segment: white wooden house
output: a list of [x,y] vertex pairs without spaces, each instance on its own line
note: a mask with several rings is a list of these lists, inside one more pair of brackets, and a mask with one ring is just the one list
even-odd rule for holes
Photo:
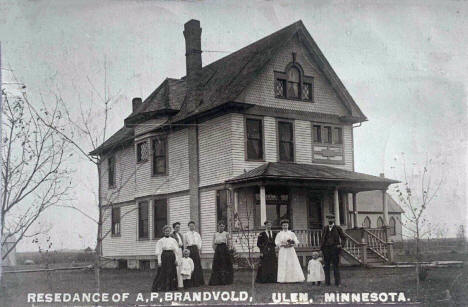
[[228,221],[230,231],[235,235],[239,224],[248,225],[251,232],[261,231],[264,219],[269,219],[278,227],[280,219],[288,217],[301,242],[300,251],[306,253],[318,247],[318,238],[329,214],[334,214],[349,236],[345,254],[351,261],[366,263],[373,257],[380,261],[391,260],[391,244],[387,242],[388,227],[363,230],[352,225],[361,226],[357,194],[364,191],[377,191],[381,196],[383,226],[388,225],[389,219],[386,190],[395,180],[354,172],[353,126],[367,120],[334,71],[300,20],[203,68],[200,21],[191,20],[184,25],[187,75],[180,79],[167,79],[143,101],[139,98],[132,99],[133,111],[125,120],[122,128],[91,153],[100,156],[100,203],[105,216],[103,250],[104,257],[128,261],[128,267],[138,267],[146,260],[154,266],[154,247],[164,224],[181,223],[184,233],[190,220],[195,221],[203,240],[202,257],[207,264],[213,254],[211,239],[219,219]]

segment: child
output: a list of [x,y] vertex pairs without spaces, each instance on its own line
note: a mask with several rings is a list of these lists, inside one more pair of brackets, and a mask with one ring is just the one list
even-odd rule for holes
[[184,288],[189,288],[190,286],[191,276],[194,270],[194,265],[193,260],[189,257],[190,255],[190,250],[186,249],[183,252],[183,257],[181,260],[181,268],[180,270],[184,286]]
[[321,263],[318,258],[319,258],[319,253],[317,252],[313,252],[312,254],[312,258],[309,262],[308,265],[308,271],[307,282],[311,282],[314,284],[320,285],[320,282],[325,280],[325,276],[323,268]]

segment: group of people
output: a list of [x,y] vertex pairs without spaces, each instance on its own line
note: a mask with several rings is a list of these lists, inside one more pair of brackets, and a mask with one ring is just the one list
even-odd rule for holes
[[[260,262],[257,273],[256,282],[263,283],[285,283],[304,282],[305,278],[298,258],[294,247],[300,244],[294,232],[289,230],[289,220],[282,220],[280,224],[282,229],[279,233],[272,231],[272,223],[269,221],[265,221],[265,230],[259,234],[257,241],[257,245],[261,253]],[[308,272],[307,281],[319,284],[321,281],[325,281],[326,285],[330,285],[330,267],[333,266],[335,283],[338,287],[340,283],[339,262],[339,256],[342,244],[344,244],[346,237],[340,227],[335,225],[333,216],[328,216],[329,224],[323,228],[320,248],[323,254],[324,270],[322,264],[319,260],[319,255],[316,251],[312,253],[312,258],[308,264]],[[276,247],[280,248],[276,256]]]
[[[190,230],[182,235],[180,231],[180,223],[176,222],[171,227],[167,225],[162,228],[164,236],[156,242],[156,254],[159,268],[153,282],[152,291],[168,291],[205,285],[200,257],[202,242],[200,234],[195,231],[195,222],[191,221],[187,224]],[[259,234],[257,241],[261,254],[256,280],[259,283],[292,283],[305,281],[305,277],[294,247],[300,244],[295,233],[289,230],[289,220],[281,220],[281,232],[273,232],[271,221],[265,221],[265,230]],[[334,272],[335,285],[339,286],[340,282],[339,263],[339,255],[346,238],[341,228],[335,225],[332,216],[329,216],[329,225],[324,227],[322,235],[320,248],[323,254],[324,270],[317,252],[312,253],[312,258],[309,262],[307,281],[319,284],[324,280],[326,285],[330,285],[330,267],[333,266]],[[212,272],[208,285],[227,285],[233,283],[233,269],[232,256],[229,249],[230,243],[230,236],[225,230],[225,224],[221,221],[218,225],[218,231],[213,234],[213,248],[215,252],[212,265]],[[279,247],[278,256],[275,249]]]
[[[172,227],[165,225],[162,229],[164,237],[157,241],[155,251],[157,257],[158,269],[157,274],[153,282],[152,291],[168,291],[205,285],[200,257],[200,252],[202,245],[201,235],[195,231],[195,222],[191,221],[188,223],[189,231],[183,234],[180,233],[180,222],[175,222]],[[231,284],[233,280],[233,271],[232,258],[228,248],[230,238],[228,233],[224,231],[225,225],[221,221],[218,225],[218,230],[213,237],[213,248],[215,252],[213,260],[211,278],[210,276],[209,285],[224,285]]]

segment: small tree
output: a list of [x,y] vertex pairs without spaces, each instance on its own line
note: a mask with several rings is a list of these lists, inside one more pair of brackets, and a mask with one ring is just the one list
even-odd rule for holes
[[231,235],[234,243],[240,245],[240,250],[238,253],[237,261],[240,266],[245,266],[250,269],[251,277],[251,294],[254,301],[255,301],[255,275],[258,264],[258,256],[256,243],[258,232],[255,228],[254,218],[255,218],[254,206],[239,201],[239,206],[243,206],[240,211],[242,215],[233,208],[233,200],[230,204],[229,212],[231,212],[230,229],[233,230]]
[[395,186],[395,191],[399,199],[405,210],[404,215],[405,219],[402,224],[405,229],[415,241],[416,245],[416,268],[417,296],[419,296],[420,272],[421,271],[420,264],[422,260],[421,247],[421,240],[430,233],[431,229],[426,215],[427,209],[432,203],[437,196],[444,179],[433,180],[434,173],[437,169],[435,163],[430,159],[426,159],[424,164],[419,170],[414,163],[412,169],[408,171],[403,153],[401,163],[403,178],[402,183]]

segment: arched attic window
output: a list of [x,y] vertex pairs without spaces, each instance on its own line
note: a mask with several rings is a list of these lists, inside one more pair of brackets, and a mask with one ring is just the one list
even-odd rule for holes
[[371,221],[369,217],[367,216],[366,216],[362,224],[362,227],[367,228],[371,228]]
[[293,53],[293,62],[288,64],[283,72],[279,71],[275,71],[275,97],[278,98],[309,101],[313,102],[313,92],[312,88],[313,82],[313,77],[304,75],[303,69],[300,64],[296,62],[295,58],[295,53]]

